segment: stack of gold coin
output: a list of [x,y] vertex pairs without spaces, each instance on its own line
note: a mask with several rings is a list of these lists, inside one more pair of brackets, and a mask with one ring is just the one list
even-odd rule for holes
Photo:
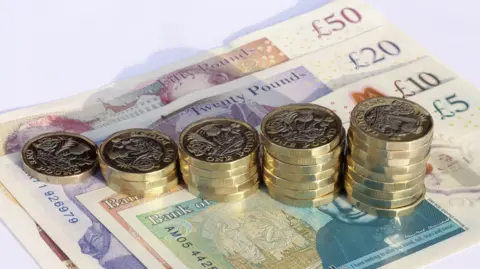
[[117,132],[106,138],[99,147],[99,158],[101,171],[109,187],[118,192],[134,196],[148,196],[159,195],[167,192],[177,186],[178,182],[177,177],[177,169],[178,149],[174,141],[166,135],[158,131],[147,129],[130,129]]
[[348,136],[348,144],[347,167],[345,181],[345,187],[349,201],[359,209],[374,215],[393,217],[410,214],[423,201],[425,194],[425,188],[424,181],[433,133],[433,120],[429,112],[419,105],[411,101],[392,97],[380,97],[365,100],[357,105],[352,111]]
[[258,132],[251,126],[245,122],[229,118],[210,118],[195,122],[187,126],[182,132],[179,139],[180,166],[183,178],[191,193],[202,198],[215,201],[226,202],[241,200],[254,193],[259,189],[259,180],[258,157],[259,139]]
[[341,188],[338,179],[344,145],[345,132],[340,119],[333,111],[317,105],[307,104],[295,104],[280,107],[266,115],[261,124],[261,134],[264,147],[263,157],[264,179],[270,196],[282,203],[293,206],[304,207],[314,207],[331,202],[336,198]]

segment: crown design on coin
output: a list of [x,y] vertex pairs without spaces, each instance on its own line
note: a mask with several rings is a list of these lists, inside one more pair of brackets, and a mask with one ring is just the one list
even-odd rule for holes
[[267,122],[265,127],[267,134],[280,136],[285,140],[289,142],[300,143],[309,143],[313,142],[320,137],[324,136],[335,121],[335,119],[328,115],[317,117],[314,116],[313,111],[304,110],[302,111],[285,111],[274,115],[271,120]]
[[410,134],[418,134],[422,132],[421,120],[421,115],[419,115],[411,104],[403,102],[393,101],[391,104],[387,105],[373,107],[365,113],[365,120],[371,127],[388,136],[404,136]]
[[202,156],[216,156],[221,157],[233,154],[242,150],[247,141],[242,135],[241,125],[234,122],[229,123],[225,122],[223,123],[214,123],[208,124],[200,128],[196,131],[187,135],[187,140],[186,149],[192,154],[197,157]]
[[149,171],[161,167],[159,162],[164,154],[163,148],[159,146],[159,143],[148,137],[127,137],[125,138],[118,138],[112,139],[112,146],[109,152],[107,153],[111,160],[115,162],[120,167],[125,169],[143,171]]

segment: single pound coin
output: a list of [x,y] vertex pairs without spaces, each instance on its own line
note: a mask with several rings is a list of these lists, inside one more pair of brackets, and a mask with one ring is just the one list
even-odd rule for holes
[[86,137],[76,134],[64,132],[51,132],[33,138],[24,145],[21,155],[24,169],[27,174],[44,182],[56,184],[65,184],[76,183],[88,179],[95,171],[98,164],[97,155],[97,148],[94,142]]

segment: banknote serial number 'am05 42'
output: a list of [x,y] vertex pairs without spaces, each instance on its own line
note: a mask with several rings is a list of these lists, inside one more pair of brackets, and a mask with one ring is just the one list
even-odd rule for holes
[[[175,238],[175,241],[179,243],[182,247],[186,249],[190,248],[194,246],[192,242],[191,242],[179,232],[179,230],[174,227],[170,226],[166,226],[165,229],[171,236]],[[219,269],[213,262],[208,259],[206,255],[205,255],[200,251],[196,250],[192,250],[191,255],[196,258],[197,261],[202,267],[210,269]]]
[[33,183],[43,183],[37,187],[44,190],[44,195],[53,205],[63,216],[67,218],[69,223],[77,223],[78,219],[75,215],[64,202],[60,200],[59,196],[55,195],[55,191],[51,190],[47,190],[49,185],[45,184],[41,181],[32,177],[31,178]]

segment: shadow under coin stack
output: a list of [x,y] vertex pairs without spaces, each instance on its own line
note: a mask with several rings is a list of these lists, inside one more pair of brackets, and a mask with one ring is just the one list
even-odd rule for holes
[[130,129],[117,132],[106,138],[99,147],[99,152],[100,168],[108,186],[115,191],[121,193],[134,196],[155,196],[168,192],[178,185],[177,174],[177,169],[178,149],[174,141],[166,135],[158,131],[147,129]]
[[258,150],[259,146],[259,139],[258,132],[251,126],[245,122],[229,118],[209,118],[189,124],[182,132],[179,139],[179,145],[180,165],[183,178],[188,187],[189,192],[201,198],[221,202],[228,202],[241,200],[256,192],[259,188]]
[[335,113],[328,109],[317,105],[307,104],[295,104],[280,107],[266,115],[261,124],[261,133],[264,150],[263,154],[264,180],[270,196],[278,201],[288,205],[300,207],[314,207],[331,202],[338,196],[342,184],[338,181],[344,147],[345,132],[340,119]]
[[380,97],[365,100],[357,105],[352,111],[350,126],[348,133],[348,146],[347,167],[345,182],[345,187],[349,201],[359,209],[369,214],[387,217],[401,216],[410,214],[424,200],[425,192],[425,186],[424,182],[433,134],[433,120],[428,111],[416,103],[403,99],[391,97]]

